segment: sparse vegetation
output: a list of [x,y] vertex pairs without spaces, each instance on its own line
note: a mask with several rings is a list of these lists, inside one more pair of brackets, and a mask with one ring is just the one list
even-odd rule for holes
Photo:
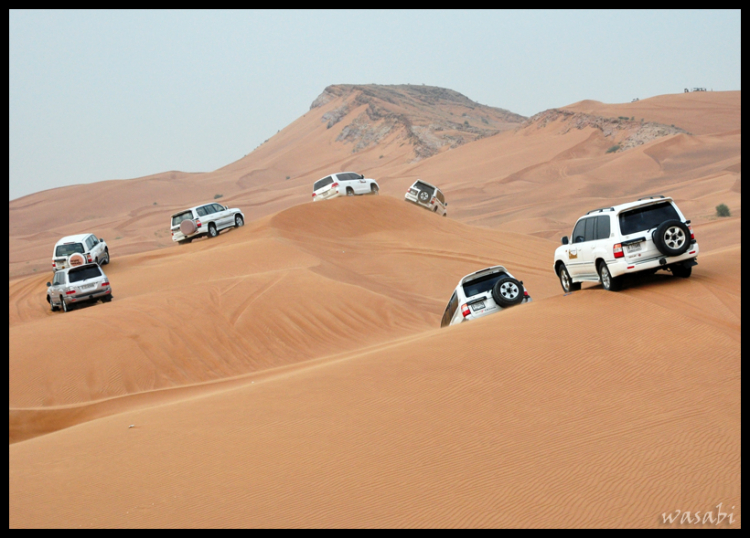
[[618,119],[627,121],[631,118],[623,116],[619,116]]
[[157,202],[153,202],[154,207],[155,206],[158,205]]
[[464,123],[464,125],[468,127],[469,125],[469,124],[468,120],[465,120]]
[[117,240],[122,239],[122,236],[118,236],[113,239]]
[[620,144],[612,146],[606,151],[607,154],[615,152],[619,150],[620,148]]
[[289,180],[290,178],[290,176],[286,176],[286,180]]
[[489,125],[489,122],[486,117],[482,117],[481,119],[482,123],[483,123],[487,125]]
[[722,203],[716,206],[716,212],[718,217],[727,217],[731,216],[731,214],[730,210],[727,205]]
[[380,154],[379,159],[381,159],[385,156],[381,155]]
[[223,197],[223,194],[215,194],[214,197],[214,199],[218,199]]

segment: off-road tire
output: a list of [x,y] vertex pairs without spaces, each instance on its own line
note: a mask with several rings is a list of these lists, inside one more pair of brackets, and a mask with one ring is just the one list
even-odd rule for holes
[[573,282],[566,267],[563,264],[558,272],[558,276],[560,280],[561,286],[565,294],[580,290],[581,288],[581,282],[575,283]]
[[219,234],[217,229],[216,228],[215,224],[211,223],[208,227],[208,237],[213,238],[217,237]]
[[509,277],[503,277],[496,282],[492,289],[492,296],[497,305],[504,308],[517,305],[523,301],[524,295],[524,289],[522,284],[516,279]]
[[672,219],[664,222],[659,225],[653,233],[653,240],[656,247],[664,256],[678,256],[684,254],[690,246],[690,231],[687,225],[677,220]]
[[241,215],[236,215],[234,221],[235,219],[235,227],[240,227],[244,226],[244,220]]
[[622,277],[613,277],[609,271],[607,264],[604,262],[600,262],[598,266],[598,271],[601,283],[604,289],[608,291],[619,291],[622,287]]
[[112,301],[112,296],[111,294],[105,296],[101,298],[102,303],[108,303]]
[[373,184],[372,186],[371,184],[371,194],[373,195],[377,195],[379,194],[379,190],[378,186]]
[[66,313],[70,311],[71,309],[72,308],[68,305],[67,304],[62,296],[60,297],[61,303],[61,307],[62,312]]
[[50,309],[53,313],[54,312],[58,311],[59,307],[54,305],[50,296],[48,294],[47,299],[50,305]]
[[354,196],[354,192],[352,188],[351,187],[347,187],[346,192],[346,196]]
[[692,266],[679,265],[675,265],[671,267],[672,274],[677,277],[684,278],[689,278],[692,273]]

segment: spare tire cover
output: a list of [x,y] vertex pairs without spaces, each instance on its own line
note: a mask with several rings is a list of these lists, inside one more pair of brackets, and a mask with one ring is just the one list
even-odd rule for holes
[[660,224],[653,233],[652,238],[657,249],[666,256],[677,256],[686,252],[690,246],[691,233],[687,225],[678,220],[668,220]]
[[87,261],[83,254],[77,253],[73,253],[75,254],[70,255],[68,259],[68,267],[75,267],[83,265],[87,263]]
[[196,223],[192,220],[188,219],[189,220],[183,220],[180,224],[180,231],[186,236],[194,233],[197,229]]

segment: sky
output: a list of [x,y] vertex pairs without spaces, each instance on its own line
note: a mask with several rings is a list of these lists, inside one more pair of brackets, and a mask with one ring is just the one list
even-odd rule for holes
[[167,171],[208,172],[238,160],[306,112],[317,96],[331,84],[423,84],[453,89],[482,104],[506,109],[525,116],[585,99],[619,103],[703,86],[716,91],[741,90],[741,10],[603,10],[599,11],[477,10],[145,10],[9,10],[9,201],[45,189],[112,179],[128,179]]

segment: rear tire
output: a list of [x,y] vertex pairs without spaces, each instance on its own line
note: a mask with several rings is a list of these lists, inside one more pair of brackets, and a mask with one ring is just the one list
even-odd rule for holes
[[346,192],[346,196],[354,196],[354,192],[352,188],[351,187],[347,187]]
[[573,291],[577,291],[581,289],[581,283],[574,283],[568,272],[566,267],[563,264],[558,272],[558,276],[564,293],[570,293]]
[[59,307],[54,305],[50,296],[47,296],[47,299],[50,305],[50,309],[53,313],[54,312],[58,311]]
[[371,194],[373,195],[377,195],[379,194],[379,190],[378,186],[373,184],[372,186],[371,184]]
[[65,313],[69,312],[71,309],[71,307],[67,305],[67,304],[62,296],[60,297],[61,303],[61,310]]
[[692,266],[676,265],[671,267],[671,270],[673,275],[677,277],[684,278],[689,278],[692,273]]
[[516,279],[509,277],[505,277],[498,280],[492,288],[492,296],[496,303],[503,308],[517,305],[523,301],[524,295],[524,289],[522,284]]
[[104,257],[102,261],[102,265],[108,265],[110,260],[109,255],[108,249],[105,249]]
[[240,227],[244,225],[244,220],[241,215],[236,215],[235,218],[235,227]]
[[599,274],[600,280],[604,289],[608,291],[619,291],[622,286],[622,282],[621,277],[612,277],[611,273],[610,273],[606,263],[600,261],[599,268]]
[[218,232],[216,228],[215,224],[211,223],[208,227],[208,235],[210,238],[214,238],[218,236]]
[[111,302],[112,298],[112,294],[105,296],[101,298],[102,303],[107,303]]

